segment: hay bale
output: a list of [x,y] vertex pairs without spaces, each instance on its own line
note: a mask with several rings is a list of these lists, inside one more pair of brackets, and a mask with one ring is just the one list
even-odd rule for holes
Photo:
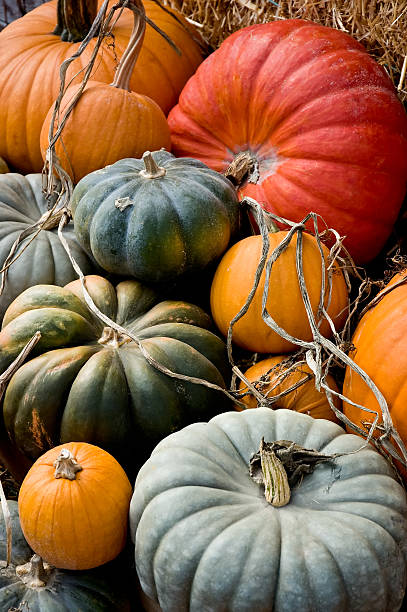
[[164,0],[164,4],[178,9],[198,26],[202,35],[212,48],[217,48],[225,38],[237,30],[250,25],[288,18],[297,18],[306,19],[347,32],[364,45],[369,53],[382,65],[397,88],[401,101],[407,103],[407,82],[404,74],[407,63],[407,0]]

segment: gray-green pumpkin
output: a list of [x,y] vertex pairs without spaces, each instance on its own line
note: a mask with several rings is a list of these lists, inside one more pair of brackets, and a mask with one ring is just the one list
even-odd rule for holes
[[[8,306],[17,296],[27,288],[40,283],[53,284],[63,286],[77,277],[70,261],[57,235],[57,227],[41,231],[26,249],[30,236],[25,238],[15,255],[21,254],[17,260],[9,267],[5,287],[0,299],[0,320]],[[13,244],[20,234],[30,226],[37,222],[48,210],[48,203],[42,192],[42,174],[30,174],[26,176],[15,173],[0,174],[0,268],[2,268]],[[72,223],[64,229],[64,234],[74,257],[85,274],[92,272],[95,267],[79,245],[75,237]]]
[[[139,472],[130,509],[130,528],[135,547],[136,567],[144,593],[165,612],[334,612],[395,612],[400,609],[406,584],[407,526],[407,507],[405,490],[395,479],[393,470],[387,461],[360,437],[345,433],[341,427],[329,421],[282,409],[257,408],[239,413],[224,413],[205,423],[193,424],[162,440]],[[335,459],[320,463],[293,488],[288,504],[277,508],[266,501],[264,487],[251,477],[249,467],[250,458],[257,453],[262,436],[266,442],[289,441],[324,454],[344,454]]]
[[183,275],[204,269],[219,258],[227,248],[231,237],[238,227],[238,199],[233,185],[222,175],[210,169],[200,161],[188,158],[177,159],[165,150],[152,153],[146,152],[142,159],[124,159],[84,177],[75,188],[71,204],[76,235],[81,244],[105,270],[122,275],[131,275],[144,282],[172,282]]
[[12,556],[10,565],[6,566],[6,532],[2,510],[0,505],[0,610],[5,612],[13,610],[26,612],[129,612],[130,606],[122,569],[117,561],[91,571],[64,571],[43,563],[39,555],[34,555],[24,538],[20,525],[17,502],[9,499],[7,503],[11,517],[12,533]]

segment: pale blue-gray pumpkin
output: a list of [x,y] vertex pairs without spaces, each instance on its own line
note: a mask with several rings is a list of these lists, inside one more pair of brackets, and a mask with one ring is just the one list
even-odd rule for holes
[[[1,505],[0,509],[0,611],[20,610],[26,612],[108,612],[128,612],[130,608],[125,576],[122,566],[118,561],[110,563],[95,570],[81,571],[70,571],[60,570],[42,562],[37,554],[33,559],[33,553],[24,538],[20,524],[17,501],[8,499],[7,503],[11,517],[12,535],[12,551],[11,564],[6,568],[6,532]],[[37,582],[38,578],[43,584]]]
[[133,276],[144,282],[164,282],[173,281],[183,275],[204,269],[219,258],[226,249],[238,226],[238,199],[232,183],[222,175],[210,169],[202,162],[189,158],[176,159],[173,155],[164,150],[151,153],[146,152],[142,159],[124,159],[84,177],[75,188],[71,204],[75,230],[78,240],[87,252],[91,253],[102,268],[116,274]]
[[[230,407],[229,399],[220,391],[169,376],[152,366],[142,354],[141,345],[114,330],[91,313],[84,300],[81,284],[77,279],[64,288],[48,285],[39,285],[28,289],[19,296],[6,311],[0,336],[0,372],[4,371],[38,329],[42,334],[29,359],[19,368],[10,381],[4,398],[3,411],[5,425],[13,445],[32,461],[53,446],[70,441],[88,442],[103,448],[115,456],[131,474],[143,463],[157,443],[168,434],[192,422],[205,420]],[[100,311],[137,337],[143,348],[160,365],[177,374],[199,378],[224,388],[229,374],[225,343],[207,328],[211,327],[211,318],[198,306],[181,301],[162,301],[156,292],[135,280],[122,281],[115,287],[103,277],[86,276],[86,287]]]
[[[387,461],[369,445],[354,454],[345,454],[360,449],[365,441],[331,422],[284,409],[273,411],[265,407],[236,413],[226,412],[205,423],[193,424],[169,436],[159,444],[138,474],[130,510],[130,528],[135,547],[136,567],[144,593],[165,612],[326,612],[394,612],[400,608],[406,584],[407,508],[405,491],[395,479],[393,470]],[[263,487],[251,478],[248,465],[251,456],[257,452],[262,436],[266,441],[287,440],[325,454],[346,453],[332,461],[320,463],[291,492],[291,498],[287,505],[275,508],[265,500]]]
[[[23,252],[31,237],[26,238],[17,250],[16,255],[22,255],[9,267],[5,288],[0,298],[0,319],[11,302],[22,292],[29,287],[40,283],[53,284],[63,286],[77,277],[68,256],[57,235],[57,227],[41,231],[41,232]],[[0,174],[0,269],[2,268],[13,244],[21,232],[38,221],[47,212],[49,203],[44,197],[42,190],[42,174],[30,174],[26,176],[15,173]],[[74,256],[85,275],[92,272],[95,266],[81,248],[76,240],[72,223],[64,228],[64,235]]]

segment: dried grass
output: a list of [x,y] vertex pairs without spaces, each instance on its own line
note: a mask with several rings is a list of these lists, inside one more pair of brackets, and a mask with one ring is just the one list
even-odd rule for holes
[[363,44],[371,55],[383,66],[398,89],[400,98],[403,102],[407,102],[407,82],[405,76],[407,65],[407,0],[164,0],[163,3],[179,10],[189,19],[197,24],[202,35],[212,48],[217,48],[224,39],[235,31],[249,25],[273,21],[278,19],[295,18],[308,19],[347,32]]

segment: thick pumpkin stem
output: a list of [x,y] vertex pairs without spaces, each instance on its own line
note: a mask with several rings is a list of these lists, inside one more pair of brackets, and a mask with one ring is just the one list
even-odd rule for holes
[[142,157],[145,167],[144,169],[140,171],[140,175],[145,178],[152,179],[158,178],[164,176],[166,172],[165,168],[159,166],[154,160],[150,151],[146,151]]
[[268,443],[261,439],[259,451],[251,457],[249,468],[251,477],[256,483],[264,486],[266,500],[272,505],[278,507],[286,505],[290,500],[290,490],[301,483],[304,475],[312,473],[318,463],[335,460],[343,454],[325,455],[313,449],[307,449],[290,441],[282,440]]
[[60,36],[61,40],[65,42],[80,42],[86,37],[96,16],[97,10],[97,0],[58,0],[57,9],[57,25],[52,34]]
[[137,59],[142,47],[144,38],[146,24],[145,23],[145,9],[142,0],[131,0],[127,7],[133,11],[134,19],[133,29],[127,46],[119,63],[114,80],[111,84],[112,86],[130,91],[130,81]]
[[50,570],[50,568],[47,564],[47,570],[44,566],[42,558],[38,554],[34,554],[30,561],[28,563],[16,567],[16,573],[23,582],[30,588],[41,588],[45,587],[48,581]]
[[252,478],[257,482],[264,485],[265,498],[267,502],[276,507],[281,507],[286,505],[290,502],[291,493],[287,473],[282,463],[277,457],[274,451],[264,442],[264,438],[262,438],[258,452],[260,457],[261,471],[261,477],[257,474],[251,473]]
[[240,187],[246,181],[254,183],[257,183],[259,176],[259,164],[255,156],[249,151],[242,151],[236,155],[224,174],[236,187]]
[[76,473],[82,470],[82,467],[73,456],[71,452],[67,449],[62,449],[60,454],[54,463],[55,470],[54,477],[57,478],[63,478],[71,480],[75,480],[76,476]]

